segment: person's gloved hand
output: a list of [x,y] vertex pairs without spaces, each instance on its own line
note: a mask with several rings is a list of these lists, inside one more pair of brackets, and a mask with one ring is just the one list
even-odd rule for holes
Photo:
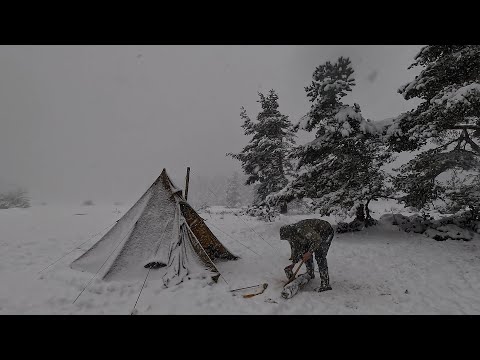
[[307,262],[312,256],[311,252],[306,252],[303,256],[302,260],[305,262]]
[[290,264],[292,265],[285,267],[285,269],[284,269],[287,279],[290,280],[292,278],[293,274],[293,273],[292,269],[294,264]]

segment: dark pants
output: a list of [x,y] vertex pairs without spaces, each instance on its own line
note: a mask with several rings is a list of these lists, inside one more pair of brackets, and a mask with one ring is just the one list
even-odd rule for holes
[[312,279],[315,278],[314,271],[314,263],[313,258],[314,256],[319,270],[319,275],[321,282],[320,288],[325,288],[330,286],[329,281],[328,265],[326,257],[321,251],[316,251],[310,259],[306,263],[307,272]]

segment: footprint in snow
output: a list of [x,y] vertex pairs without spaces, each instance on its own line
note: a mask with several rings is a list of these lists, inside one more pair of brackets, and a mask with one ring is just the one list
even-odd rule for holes
[[277,304],[279,303],[275,301],[270,298],[268,298],[264,300],[264,302],[276,304]]

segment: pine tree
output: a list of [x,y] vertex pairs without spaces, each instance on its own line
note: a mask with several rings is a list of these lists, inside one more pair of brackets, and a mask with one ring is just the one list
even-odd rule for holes
[[292,125],[286,115],[282,115],[278,109],[278,96],[273,89],[269,91],[268,97],[259,92],[262,111],[258,114],[256,122],[251,121],[246,112],[245,108],[242,107],[240,116],[244,121],[242,127],[246,136],[253,136],[246,147],[238,154],[227,153],[227,155],[242,162],[242,168],[247,176],[246,185],[256,184],[255,188],[256,196],[254,202],[256,205],[262,203],[268,195],[279,190],[285,186],[288,181],[286,176],[291,169],[291,164],[286,158],[294,143],[294,134]]
[[237,172],[234,172],[233,176],[229,179],[227,184],[226,191],[226,196],[225,200],[228,207],[236,207],[240,205],[241,201],[239,190],[240,183],[239,180],[239,176]]
[[350,106],[343,103],[342,98],[354,87],[353,70],[349,59],[340,57],[336,63],[327,62],[315,69],[312,85],[305,88],[307,95],[312,103],[310,111],[297,126],[309,131],[316,129],[316,138],[311,142],[297,147],[292,153],[292,157],[298,159],[296,177],[281,191],[269,197],[269,202],[281,199],[288,201],[304,198],[316,199],[314,206],[322,216],[333,213],[344,213],[353,208],[357,210],[357,220],[366,221],[366,225],[373,223],[368,207],[370,201],[387,195],[388,191],[385,185],[385,174],[379,169],[389,158],[389,154],[383,145],[376,127],[372,122],[363,118],[358,104]]
[[[425,47],[416,55],[414,63],[408,68],[419,66],[424,68],[413,81],[401,87],[398,92],[406,99],[418,98],[423,101],[414,110],[400,115],[387,131],[387,137],[390,147],[397,152],[404,151],[421,150],[420,154],[399,169],[400,173],[395,182],[396,188],[405,194],[400,198],[406,205],[421,209],[428,209],[440,202],[440,209],[447,211],[464,209],[468,207],[472,210],[477,207],[480,190],[480,169],[479,165],[480,145],[480,45],[431,45]],[[470,196],[460,196],[459,189],[462,193]]]

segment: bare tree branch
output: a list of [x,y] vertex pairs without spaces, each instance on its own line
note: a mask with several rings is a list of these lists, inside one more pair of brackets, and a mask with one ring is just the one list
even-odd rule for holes
[[480,130],[480,126],[471,124],[460,124],[450,127],[450,129],[458,129],[462,130],[463,129],[476,130]]
[[467,131],[465,129],[465,141],[471,146],[473,151],[476,152],[477,155],[480,155],[480,146],[475,143],[470,137]]

